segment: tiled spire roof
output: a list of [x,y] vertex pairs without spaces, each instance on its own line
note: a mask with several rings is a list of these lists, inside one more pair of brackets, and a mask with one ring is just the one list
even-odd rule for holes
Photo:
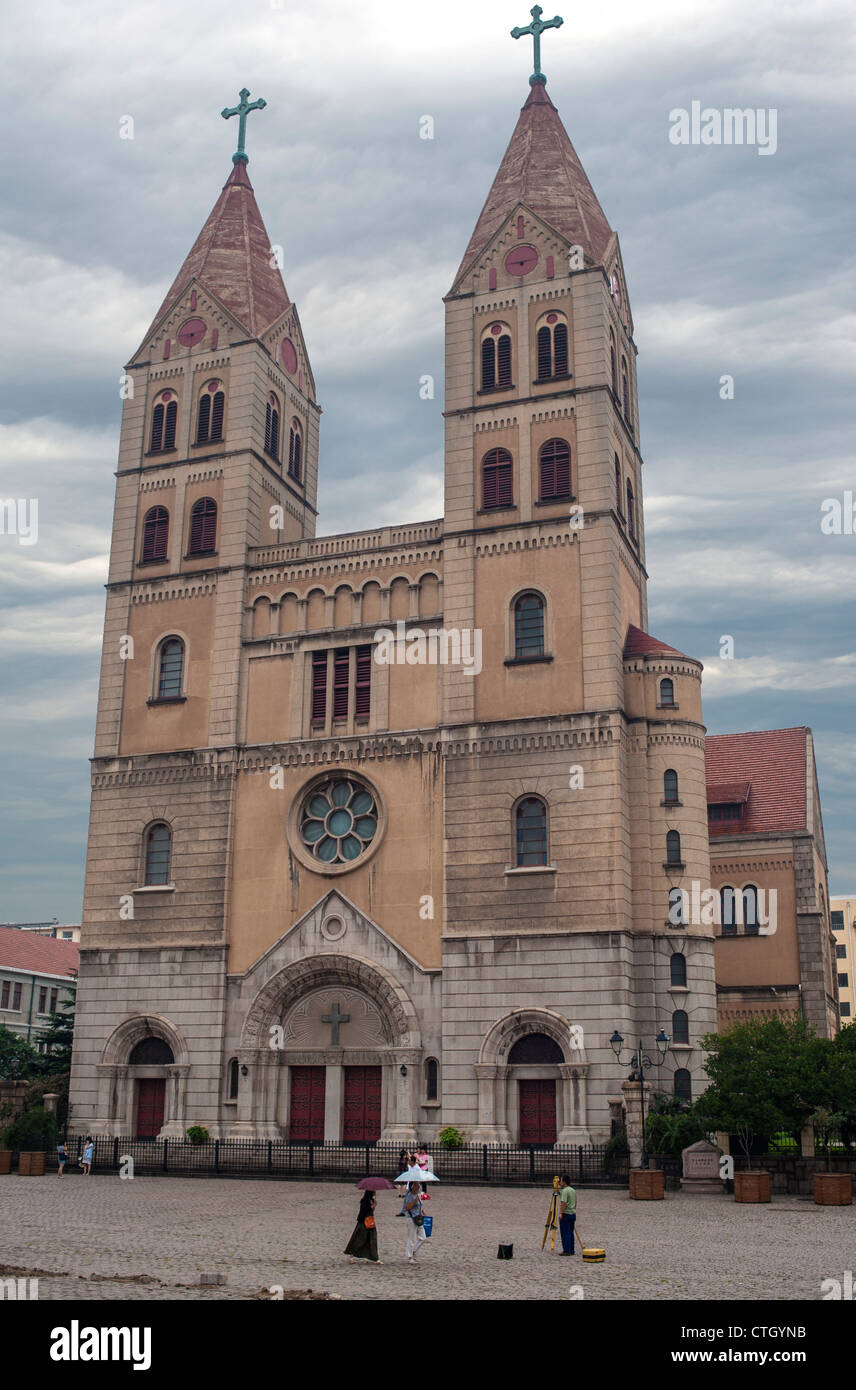
[[580,245],[595,264],[601,262],[613,234],[585,172],[544,85],[539,83],[532,86],[458,271],[458,275],[484,247],[519,202],[524,204],[574,244]]
[[258,336],[291,305],[280,271],[272,261],[271,243],[258,208],[244,161],[238,159],[217,201],[155,317],[153,327],[191,278],[195,278],[235,316],[251,336]]
[[623,654],[625,659],[631,657],[641,655],[672,655],[688,659],[685,655],[639,628],[631,624],[628,628]]

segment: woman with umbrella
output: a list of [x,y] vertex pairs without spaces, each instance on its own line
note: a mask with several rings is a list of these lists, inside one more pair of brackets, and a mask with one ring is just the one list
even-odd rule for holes
[[348,1255],[351,1263],[358,1259],[364,1259],[376,1264],[382,1264],[378,1256],[377,1233],[374,1211],[376,1202],[375,1191],[381,1188],[390,1189],[394,1185],[383,1178],[366,1178],[356,1185],[363,1193],[359,1209],[356,1225],[344,1252]]

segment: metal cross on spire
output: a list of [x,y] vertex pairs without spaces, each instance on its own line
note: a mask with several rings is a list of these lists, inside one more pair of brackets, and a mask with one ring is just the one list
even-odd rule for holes
[[559,28],[563,23],[563,19],[558,15],[547,21],[542,21],[540,17],[543,12],[541,7],[537,4],[531,9],[532,21],[527,27],[516,27],[510,31],[513,38],[517,39],[528,34],[532,35],[534,42],[534,71],[529,80],[531,85],[546,85],[546,78],[540,68],[540,36],[543,31],[552,27]]
[[221,112],[222,118],[227,119],[235,115],[239,116],[238,139],[238,146],[237,151],[233,156],[233,162],[248,162],[248,157],[245,152],[245,143],[246,121],[248,113],[254,110],[264,109],[267,104],[265,100],[260,98],[252,103],[248,102],[249,89],[242,89],[239,94],[240,100],[239,104],[233,108],[226,108]]

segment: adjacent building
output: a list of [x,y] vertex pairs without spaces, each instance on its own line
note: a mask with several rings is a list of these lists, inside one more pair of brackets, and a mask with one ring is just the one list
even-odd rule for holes
[[856,967],[856,893],[830,899],[830,917],[834,941],[835,967],[837,978],[839,1005],[839,1014],[842,1025],[852,1022],[856,1016],[856,995],[854,991],[854,971]]
[[23,932],[13,927],[1,926],[0,931],[0,1025],[21,1036],[39,1051],[47,1050],[42,1036],[46,1029],[49,1015],[57,1011],[58,1005],[69,1000],[73,994],[68,985],[75,980],[79,964],[78,946],[74,942],[45,937],[37,933]]

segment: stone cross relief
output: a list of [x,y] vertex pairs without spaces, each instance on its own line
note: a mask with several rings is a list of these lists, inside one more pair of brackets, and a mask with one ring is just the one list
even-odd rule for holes
[[340,1046],[339,1030],[340,1024],[350,1021],[350,1014],[346,1013],[340,1013],[339,1004],[337,1000],[333,1005],[330,1013],[322,1015],[322,1022],[331,1023],[331,1046],[336,1047]]

